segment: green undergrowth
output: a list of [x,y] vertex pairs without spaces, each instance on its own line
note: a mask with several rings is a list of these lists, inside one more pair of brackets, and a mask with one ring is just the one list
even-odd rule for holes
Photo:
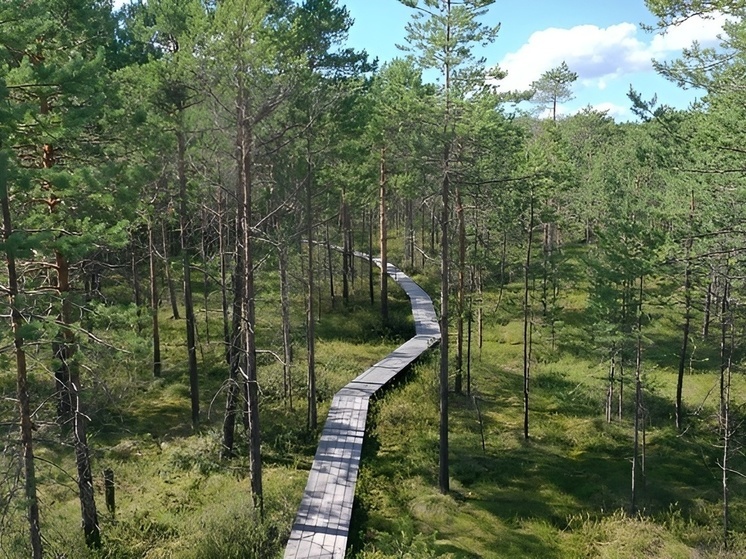
[[[438,352],[417,366],[408,383],[394,388],[375,404],[358,484],[351,552],[360,559],[449,557],[455,559],[539,558],[543,559],[734,558],[746,556],[746,499],[742,498],[746,483],[736,474],[730,475],[730,529],[727,549],[722,542],[722,473],[717,418],[718,375],[715,342],[696,340],[695,355],[684,378],[685,429],[680,433],[673,424],[679,337],[675,310],[651,294],[645,318],[643,364],[645,475],[640,484],[636,513],[630,513],[634,399],[634,369],[626,370],[622,405],[618,404],[618,385],[612,421],[606,422],[604,407],[609,362],[594,348],[586,326],[585,297],[573,289],[562,298],[563,312],[554,343],[546,323],[536,316],[530,392],[530,438],[523,439],[523,336],[519,284],[508,284],[501,294],[491,291],[484,296],[485,317],[482,348],[474,341],[470,394],[450,394],[450,492],[443,496],[438,489]],[[746,381],[739,373],[733,379],[734,415],[739,422]],[[734,471],[746,470],[744,457],[737,450],[731,458]]]
[[[484,292],[482,346],[474,323],[469,393],[450,395],[450,494],[438,493],[438,418],[437,351],[431,352],[373,403],[358,486],[349,555],[362,559],[423,558],[660,558],[733,559],[746,556],[746,483],[735,474],[731,479],[731,548],[722,549],[720,459],[717,424],[718,356],[715,342],[697,339],[684,382],[686,429],[681,433],[672,426],[679,340],[677,310],[660,286],[652,285],[644,319],[645,476],[635,515],[629,512],[632,442],[633,370],[625,370],[624,397],[608,423],[603,412],[609,361],[595,346],[589,330],[580,264],[573,261],[553,328],[536,305],[529,441],[523,439],[521,285],[516,281]],[[88,326],[101,341],[81,339],[80,361],[103,546],[98,552],[85,549],[79,518],[72,449],[53,423],[52,380],[41,343],[32,349],[31,390],[37,409],[36,448],[42,527],[48,554],[73,558],[280,558],[315,454],[318,432],[306,429],[306,361],[302,288],[292,289],[295,348],[291,402],[285,397],[280,362],[281,335],[276,274],[267,273],[258,281],[257,326],[259,367],[264,483],[264,515],[259,515],[250,497],[243,427],[237,431],[237,456],[232,460],[220,460],[220,437],[226,377],[219,294],[213,289],[198,317],[201,423],[196,431],[191,428],[183,318],[175,321],[164,303],[160,315],[164,367],[160,378],[154,379],[150,368],[149,317],[129,303],[125,278],[110,278],[105,290],[110,300],[98,307]],[[377,304],[370,303],[362,268],[349,304],[322,296],[317,326],[316,361],[320,428],[334,393],[414,333],[408,299],[391,284],[390,322],[383,324]],[[1,505],[0,557],[29,556],[21,499]],[[102,471],[110,467],[116,476],[116,514],[105,510]],[[740,422],[746,378],[734,376],[735,416]],[[412,275],[433,294],[439,289],[435,273]],[[13,394],[9,375],[0,377],[2,395]],[[746,470],[743,457],[736,453],[732,465],[738,472]],[[2,413],[12,414],[13,400],[1,399]],[[3,455],[3,472],[18,467]]]
[[[282,352],[277,274],[265,273],[257,283],[257,335],[259,354],[264,499],[262,516],[250,498],[248,461],[243,426],[237,427],[235,459],[220,459],[221,434],[228,368],[224,356],[219,292],[211,291],[205,312],[202,297],[196,297],[201,408],[199,429],[192,429],[183,318],[174,320],[166,300],[159,314],[163,368],[160,378],[153,378],[150,362],[150,317],[130,304],[125,278],[110,277],[102,289],[109,299],[97,309],[88,327],[105,346],[83,339],[78,356],[83,377],[83,401],[90,419],[88,434],[102,542],[101,550],[87,550],[83,541],[72,448],[55,423],[51,372],[44,366],[36,366],[46,355],[40,344],[31,373],[33,400],[42,403],[36,416],[39,427],[36,434],[37,478],[46,555],[82,559],[225,559],[281,557],[297,510],[331,398],[340,388],[393,350],[401,341],[413,335],[414,329],[407,297],[391,283],[390,321],[384,325],[377,302],[371,305],[366,284],[356,283],[347,306],[338,295],[334,303],[322,296],[316,327],[316,361],[319,431],[306,428],[306,355],[302,289],[293,289],[294,366],[292,370],[292,404],[284,394],[281,365],[274,356]],[[22,499],[13,499],[8,510],[0,500],[3,514],[0,535],[0,557],[29,557]],[[103,469],[114,471],[116,487],[116,512],[108,511],[104,501]],[[12,394],[13,385],[0,375],[2,394]],[[13,401],[2,399],[3,413],[13,414]],[[7,470],[18,466],[3,456],[0,465]]]
[[[523,441],[519,402],[508,393],[518,388],[515,374],[498,370],[494,380],[482,379],[483,386],[496,385],[493,390],[481,390],[475,399],[453,396],[450,445],[450,495],[441,495],[437,488],[438,419],[434,385],[435,363],[420,366],[413,382],[387,395],[375,408],[375,427],[369,444],[376,452],[366,452],[358,488],[358,512],[355,547],[360,558],[408,557],[501,558],[532,557],[540,558],[741,557],[744,550],[742,532],[746,515],[742,497],[743,483],[732,479],[732,553],[721,552],[719,472],[709,433],[690,433],[684,438],[670,427],[650,428],[647,438],[647,472],[639,516],[626,513],[629,501],[631,437],[629,421],[607,423],[595,408],[587,388],[561,379],[556,373],[545,378],[537,373],[529,442]],[[483,416],[480,427],[476,405]],[[482,428],[486,447],[482,450]]]

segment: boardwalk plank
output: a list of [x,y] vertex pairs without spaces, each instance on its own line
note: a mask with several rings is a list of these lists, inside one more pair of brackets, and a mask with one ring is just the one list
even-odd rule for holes
[[[387,272],[406,292],[411,302],[416,335],[349,383],[334,396],[320,439],[303,496],[284,555],[284,559],[343,559],[346,549],[355,490],[361,455],[370,397],[387,384],[421,355],[440,340],[440,330],[431,299],[421,287],[392,264],[388,264]],[[356,252],[357,256],[367,259],[368,255]],[[377,266],[381,266],[380,259],[373,259]]]

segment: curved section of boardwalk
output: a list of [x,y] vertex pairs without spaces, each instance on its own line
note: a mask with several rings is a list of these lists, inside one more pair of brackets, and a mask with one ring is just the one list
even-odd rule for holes
[[[386,271],[404,290],[410,299],[414,318],[416,335],[349,383],[335,395],[323,430],[299,510],[297,514],[285,552],[284,559],[343,559],[346,549],[370,397],[393,379],[423,353],[440,340],[440,331],[432,301],[425,291],[410,278],[390,263]],[[367,259],[368,255],[356,252],[356,256]],[[380,259],[373,260],[380,267]]]

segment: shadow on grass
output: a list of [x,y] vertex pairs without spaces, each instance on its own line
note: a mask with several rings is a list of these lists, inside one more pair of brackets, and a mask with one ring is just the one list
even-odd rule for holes
[[[130,389],[129,397],[102,405],[92,416],[91,430],[95,433],[99,442],[113,447],[123,440],[140,437],[149,437],[158,441],[189,436],[195,433],[191,423],[191,409],[188,373],[182,369],[163,370],[161,378],[142,381]],[[227,375],[227,366],[218,363],[212,366],[205,364],[199,370],[200,390],[200,420],[199,431],[216,427],[222,420],[222,406],[224,399],[220,398],[221,388]]]
[[[580,514],[601,515],[629,507],[631,487],[632,421],[606,423],[602,416],[602,394],[593,393],[588,386],[574,382],[559,373],[537,375],[532,383],[531,439],[523,441],[520,408],[521,374],[492,368],[496,378],[484,383],[492,390],[478,395],[487,450],[481,451],[480,428],[471,399],[452,394],[450,452],[451,495],[459,514],[495,520],[482,522],[486,525],[509,527],[493,538],[486,528],[475,533],[484,549],[499,549],[502,557],[562,557],[562,550],[550,541],[568,527],[568,518]],[[712,433],[690,431],[684,438],[671,427],[649,428],[646,443],[646,473],[639,485],[638,509],[650,515],[665,514],[675,507],[686,519],[695,516],[703,503],[719,501],[717,457],[720,450],[712,447]],[[403,414],[395,416],[397,422],[377,422],[377,448],[364,456],[370,478],[386,485],[374,488],[372,497],[362,497],[362,506],[371,506],[376,513],[374,525],[397,530],[396,515],[387,521],[379,502],[393,502],[397,514],[412,515],[413,495],[403,488],[417,479],[422,491],[435,493],[437,482],[437,426],[427,432]],[[474,557],[468,551],[446,537],[437,552],[451,553],[456,557]],[[546,523],[554,531],[545,539],[530,530],[520,529],[523,521]],[[653,394],[645,394],[647,407],[670,408],[669,401]],[[432,529],[442,529],[430,524],[426,515],[423,522]],[[413,411],[420,409],[415,401],[411,403]],[[634,395],[628,387],[628,399]],[[385,404],[403,406],[402,402]]]
[[414,335],[414,324],[408,299],[396,297],[391,297],[389,301],[389,319],[387,323],[383,322],[380,310],[380,304],[371,307],[370,303],[354,301],[347,307],[342,307],[333,314],[323,315],[321,320],[316,327],[316,334],[319,340],[337,340],[361,344],[375,341],[388,340],[395,342],[408,339]]

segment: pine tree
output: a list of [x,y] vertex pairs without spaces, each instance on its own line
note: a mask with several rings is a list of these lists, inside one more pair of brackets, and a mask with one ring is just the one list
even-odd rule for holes
[[533,94],[530,100],[537,104],[543,109],[549,106],[551,109],[552,120],[556,122],[558,104],[569,101],[573,99],[571,84],[575,82],[578,78],[578,74],[570,70],[565,61],[563,61],[560,66],[551,69],[543,73],[538,80],[532,82],[531,87]]
[[411,20],[406,26],[407,44],[402,47],[404,51],[411,52],[418,65],[424,69],[436,69],[440,74],[442,80],[439,91],[441,116],[439,129],[433,131],[439,139],[441,152],[440,186],[441,205],[440,228],[441,275],[440,322],[441,335],[439,380],[440,384],[440,415],[439,486],[442,493],[449,492],[448,455],[449,328],[450,263],[450,238],[451,201],[454,180],[455,134],[459,116],[458,105],[466,99],[467,95],[486,87],[487,80],[493,76],[484,68],[484,59],[475,59],[471,49],[476,44],[485,44],[495,40],[499,27],[491,27],[483,24],[478,20],[495,0],[466,0],[459,2],[450,0],[400,0],[415,10]]
[[[115,25],[109,7],[94,1],[26,3],[13,0],[0,5],[0,21],[14,23],[0,29],[2,76],[8,88],[7,102],[17,117],[16,125],[6,140],[19,171],[12,184],[14,206],[25,210],[12,218],[16,226],[33,232],[29,238],[36,251],[35,262],[48,271],[54,296],[48,302],[55,316],[49,321],[55,333],[52,345],[58,420],[71,436],[74,449],[83,528],[87,545],[94,547],[100,545],[100,538],[87,436],[87,417],[84,411],[79,360],[79,315],[72,310],[77,303],[74,289],[76,261],[88,255],[95,247],[120,246],[125,240],[126,211],[118,215],[112,210],[131,193],[125,188],[118,188],[113,174],[116,168],[108,158],[106,147],[111,142],[104,124],[107,108],[116,102],[116,91],[106,87],[109,79],[109,62],[114,55]],[[29,304],[44,305],[42,294],[36,290]],[[40,287],[28,282],[26,288]]]

